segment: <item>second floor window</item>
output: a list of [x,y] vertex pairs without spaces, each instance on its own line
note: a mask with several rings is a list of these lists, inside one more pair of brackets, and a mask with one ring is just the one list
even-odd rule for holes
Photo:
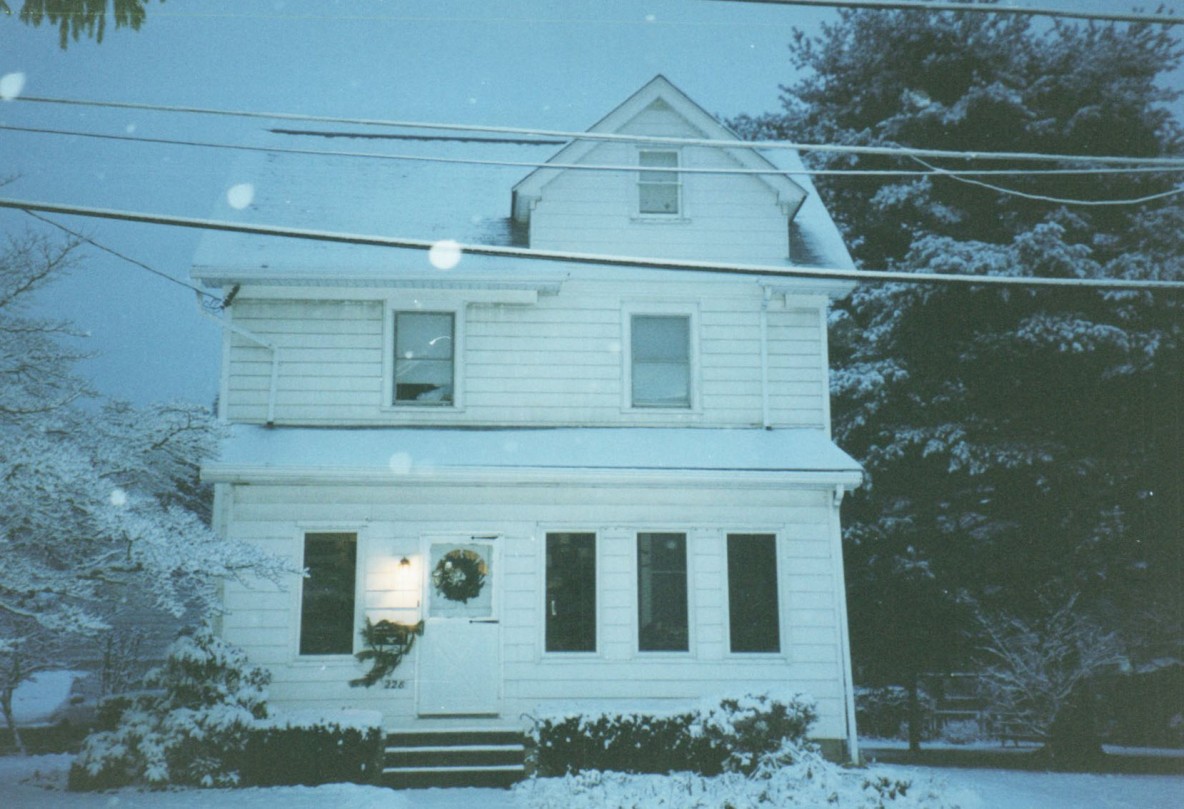
[[394,400],[396,405],[452,405],[454,400],[454,371],[455,317],[451,312],[400,312],[394,315]]
[[633,407],[658,407],[691,408],[691,388],[690,317],[683,315],[671,316],[633,315],[630,323],[632,402]]
[[639,165],[643,169],[639,172],[638,187],[639,192],[638,210],[641,215],[665,215],[676,216],[681,213],[681,187],[678,170],[679,156],[677,151],[641,150],[639,154]]

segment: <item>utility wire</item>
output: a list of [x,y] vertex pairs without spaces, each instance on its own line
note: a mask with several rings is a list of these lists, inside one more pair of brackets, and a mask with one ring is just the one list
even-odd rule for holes
[[1179,25],[1184,23],[1184,19],[1171,15],[1160,14],[1097,12],[1050,8],[1039,6],[1024,6],[985,4],[962,2],[890,2],[886,0],[723,0],[729,2],[834,8],[846,8],[870,10],[903,10],[937,12],[970,12],[1080,19],[1098,21]]
[[[0,130],[33,134],[42,134],[114,141],[241,151],[314,156],[356,158],[535,169],[540,168],[611,172],[638,172],[639,165],[564,163],[537,161],[518,161],[354,151],[308,149],[274,146],[257,146],[199,141],[16,126],[0,124]],[[677,171],[684,174],[849,176],[870,177],[929,176],[938,173],[950,176],[1008,176],[1103,175],[1184,172],[1184,163],[1175,166],[1162,168],[1141,166],[1096,168],[1024,169],[943,169],[935,167],[928,169],[784,169],[773,167],[766,169],[721,168],[680,166]],[[298,135],[344,138],[356,137],[348,133],[301,132],[277,130],[277,134]],[[537,141],[541,146],[555,142]]]
[[[493,257],[644,269],[674,270],[683,272],[860,282],[873,281],[894,281],[914,283],[948,283],[989,286],[1062,287],[1101,289],[1184,291],[1184,281],[988,276],[814,267],[755,265],[539,250],[478,244],[457,245],[462,253]],[[432,241],[244,223],[0,198],[0,208],[4,208],[187,228],[363,246],[429,250],[437,243]]]
[[223,304],[221,298],[197,287],[184,282],[145,263],[130,257],[96,241],[93,238],[36,213],[30,209],[23,209],[28,216],[58,229],[81,241],[172,283],[190,290],[219,304]]
[[915,161],[931,170],[933,174],[943,175],[959,182],[984,188],[998,193],[1032,200],[1064,205],[1093,206],[1138,205],[1184,194],[1184,186],[1138,198],[1107,199],[1099,200],[1056,197],[1032,193],[1004,187],[948,172],[914,156]]
[[1087,164],[1103,164],[1184,167],[1184,156],[1151,158],[1012,152],[996,152],[823,144],[807,144],[782,141],[753,141],[726,139],[667,137],[598,132],[538,129],[534,128],[455,124],[402,120],[341,117],[167,105],[29,96],[19,96],[16,100],[35,103],[246,118],[296,121],[458,132],[474,132],[552,137],[576,141],[594,141],[761,150],[784,150],[908,157],[1065,162]]

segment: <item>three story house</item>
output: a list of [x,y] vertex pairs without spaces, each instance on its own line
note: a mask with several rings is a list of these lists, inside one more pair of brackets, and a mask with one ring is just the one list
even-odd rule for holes
[[[851,267],[848,253],[794,153],[726,145],[736,137],[665,78],[656,77],[578,138],[384,129],[271,129],[261,135],[263,147],[234,169],[235,190],[220,217],[287,226],[313,239],[212,232],[202,238],[192,275],[227,296],[220,410],[231,429],[219,460],[204,465],[203,477],[215,484],[217,530],[258,543],[308,571],[282,586],[226,584],[221,633],[273,672],[272,702],[287,707],[377,709],[388,728],[521,727],[522,715],[575,708],[673,710],[721,694],[802,691],[818,700],[816,735],[842,757],[856,754],[839,519],[840,499],[862,479],[858,465],[830,441],[826,318],[829,301],[850,292],[850,282],[778,274],[795,266]],[[364,619],[426,624],[411,654],[392,675],[371,688],[351,687]],[[318,231],[426,239],[432,250],[318,238]]]

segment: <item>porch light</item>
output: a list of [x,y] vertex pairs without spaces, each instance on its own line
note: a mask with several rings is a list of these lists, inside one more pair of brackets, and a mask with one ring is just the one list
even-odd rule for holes
[[405,570],[411,568],[411,562],[409,558],[405,555],[399,560],[399,567]]

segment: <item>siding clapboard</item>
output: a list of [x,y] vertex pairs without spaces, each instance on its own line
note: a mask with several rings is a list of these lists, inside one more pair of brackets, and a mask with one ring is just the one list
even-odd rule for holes
[[[463,408],[389,407],[389,336],[383,332],[388,309],[398,309],[400,300],[268,300],[244,296],[233,307],[234,324],[279,347],[278,383],[275,395],[275,423],[326,426],[418,424],[540,426],[600,426],[647,425],[758,426],[762,418],[760,288],[750,280],[728,284],[633,284],[626,297],[612,284],[585,282],[566,284],[558,295],[544,295],[533,305],[471,304],[465,309],[463,353],[457,360]],[[630,410],[622,389],[629,355],[623,320],[629,305],[643,312],[648,304],[672,301],[697,312],[698,365],[694,380],[701,406],[695,412]],[[825,428],[822,312],[817,304],[790,302],[775,301],[768,313],[768,385],[771,421],[774,425]],[[266,419],[271,395],[272,351],[240,335],[231,333],[224,401],[228,420],[259,423]]]
[[[497,534],[501,546],[500,601],[502,664],[502,715],[511,716],[558,707],[577,697],[581,703],[636,701],[682,703],[717,694],[776,687],[811,693],[820,704],[819,736],[843,737],[840,642],[835,589],[829,491],[724,487],[692,490],[596,486],[489,485],[477,486],[399,485],[394,475],[391,485],[234,486],[229,492],[230,534],[300,564],[302,530],[358,530],[361,578],[358,589],[364,613],[373,619],[418,620],[424,596],[423,541],[434,535]],[[346,684],[361,668],[347,658],[299,659],[295,654],[299,618],[295,577],[281,585],[227,583],[222,631],[228,640],[251,650],[252,660],[273,668],[272,700],[281,707],[322,709],[349,706],[383,711],[389,723],[414,717],[415,652],[398,671],[408,689],[352,689]],[[593,655],[546,655],[542,648],[543,539],[548,530],[595,531],[598,544],[598,652]],[[725,536],[729,532],[775,532],[778,536],[783,654],[748,657],[727,652]],[[688,534],[692,646],[689,654],[652,656],[636,651],[636,533],[648,530],[680,531]],[[404,555],[416,560],[414,576],[406,576],[397,563]]]

